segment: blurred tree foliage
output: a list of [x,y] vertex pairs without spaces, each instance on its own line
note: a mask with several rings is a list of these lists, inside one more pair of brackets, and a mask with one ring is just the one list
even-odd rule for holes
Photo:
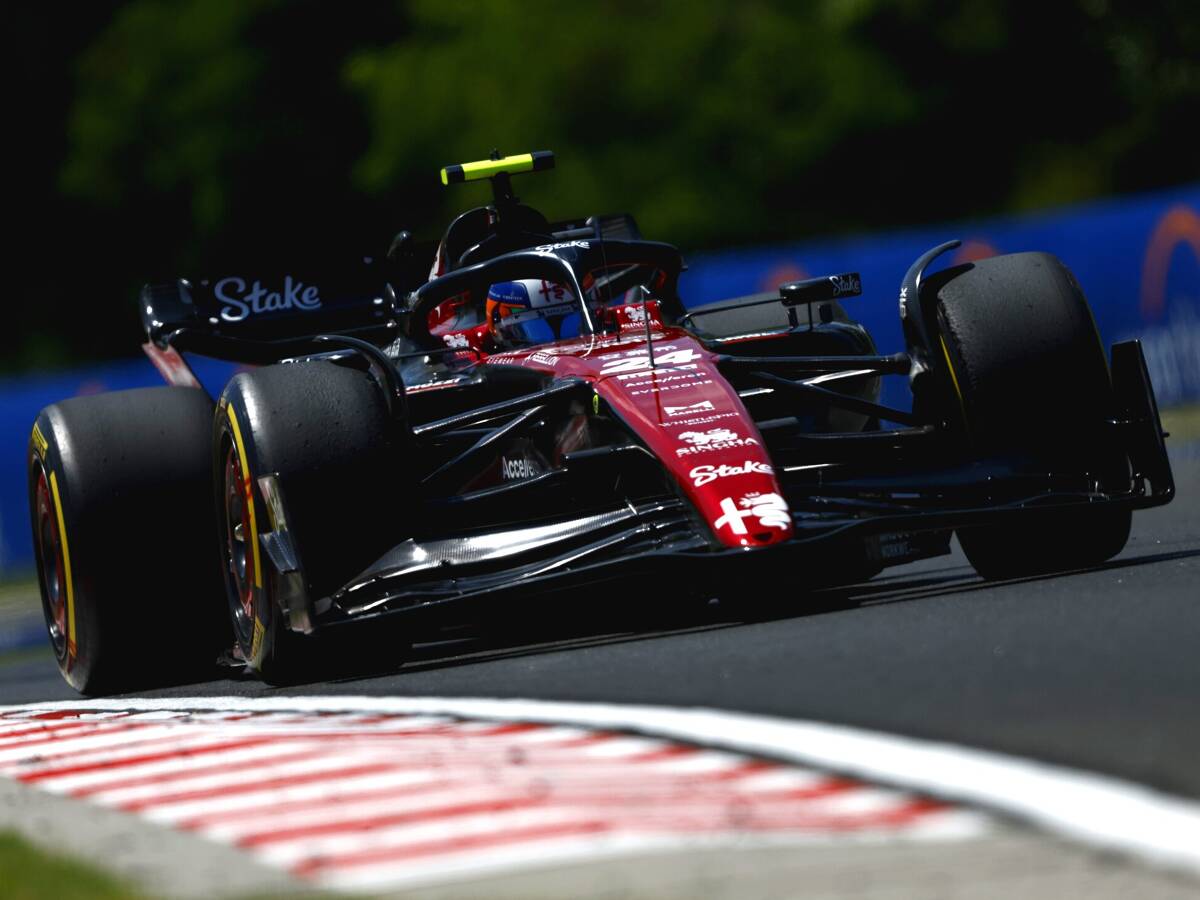
[[600,211],[632,210],[648,234],[694,250],[1033,208],[1200,178],[1200,9],[1194,0],[843,0],[562,4],[414,0],[404,3],[255,0],[97,0],[71,16],[35,7],[17,11],[20,112],[28,126],[17,189],[28,226],[17,243],[20,345],[4,359],[10,368],[128,352],[138,339],[132,299],[142,280],[241,266],[272,266],[377,253],[400,226],[434,238],[453,212],[487,198],[481,186],[441,189],[437,167],[502,150],[554,149],[560,160],[555,173],[518,179],[518,192],[553,218]]

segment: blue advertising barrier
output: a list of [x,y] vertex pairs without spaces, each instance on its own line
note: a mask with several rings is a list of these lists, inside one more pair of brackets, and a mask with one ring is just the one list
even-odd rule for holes
[[[869,327],[882,353],[905,349],[898,314],[898,289],[906,269],[925,250],[952,239],[961,239],[964,246],[941,257],[931,270],[998,254],[1038,250],[1054,253],[1074,272],[1091,304],[1104,343],[1140,337],[1160,404],[1165,407],[1200,401],[1200,184],[1168,192],[1117,199],[1037,214],[946,225],[894,234],[870,235],[709,255],[694,259],[681,281],[681,294],[693,305],[774,288],[783,281],[849,272],[861,272],[864,296],[844,301],[848,313]],[[885,379],[885,401],[905,407],[910,399],[903,379]]]
[[[848,311],[870,328],[882,353],[903,350],[897,296],[900,280],[912,261],[929,247],[958,237],[964,246],[942,258],[935,268],[1003,253],[1039,249],[1056,254],[1076,274],[1093,307],[1105,344],[1133,337],[1142,339],[1159,401],[1165,407],[1200,401],[1200,188],[1200,184],[1166,192],[1110,200],[1051,212],[947,225],[897,233],[807,242],[694,257],[681,282],[681,293],[690,305],[776,288],[779,283],[804,277],[855,271],[862,274],[864,296],[847,301]],[[131,360],[77,371],[0,380],[0,575],[28,570],[32,563],[24,469],[29,430],[39,408],[68,396],[160,384],[161,380],[147,360]],[[201,381],[215,396],[235,369],[226,363],[191,359]],[[905,407],[909,399],[903,378],[885,378],[885,402]]]
[[[57,373],[5,379],[0,379],[0,577],[23,574],[34,565],[25,473],[29,437],[35,417],[43,407],[65,398],[111,391],[163,385],[163,379],[147,359],[141,358]],[[237,369],[233,364],[189,356],[193,370],[208,391],[215,397]]]

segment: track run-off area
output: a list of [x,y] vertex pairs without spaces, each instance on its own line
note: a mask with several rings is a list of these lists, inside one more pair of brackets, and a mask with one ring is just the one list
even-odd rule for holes
[[[1200,455],[1176,453],[1177,500],[1164,508],[1136,514],[1130,544],[1116,560],[1095,570],[993,584],[978,580],[960,553],[896,569],[862,586],[804,594],[802,571],[791,583],[747,584],[744,596],[682,606],[648,582],[611,609],[518,611],[500,626],[458,632],[311,684],[277,690],[233,670],[215,671],[210,679],[130,697],[80,700],[61,682],[48,653],[0,663],[0,827],[40,802],[96,811],[107,825],[185,835],[198,846],[219,846],[250,869],[282,873],[295,884],[357,890],[459,891],[454,896],[600,895],[604,884],[624,886],[637,896],[758,895],[788,883],[787,895],[915,896],[978,887],[977,893],[1191,896],[1200,888]],[[787,882],[754,880],[770,870]]]

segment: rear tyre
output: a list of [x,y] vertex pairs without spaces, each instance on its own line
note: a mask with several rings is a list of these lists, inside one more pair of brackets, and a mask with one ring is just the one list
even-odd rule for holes
[[33,537],[43,607],[51,648],[65,680],[82,694],[112,693],[167,683],[198,674],[213,664],[228,638],[228,624],[221,614],[219,560],[212,538],[209,445],[213,403],[202,390],[164,386],[69,399],[41,410],[31,437],[27,466]]
[[[1061,470],[1086,472],[1098,481],[1119,484],[1129,476],[1124,456],[1096,440],[1097,425],[1116,408],[1107,362],[1087,301],[1074,277],[1058,259],[1045,253],[1022,253],[991,258],[939,272],[927,281],[925,296],[936,297],[936,332],[949,381],[936,388],[945,418],[963,431],[971,445],[982,454],[1027,453]],[[1104,506],[1086,510],[1030,511],[1002,524],[960,529],[957,536],[969,561],[985,579],[1000,579],[1097,565],[1118,554],[1129,538],[1131,511]]]
[[320,635],[304,636],[292,631],[279,602],[279,576],[261,545],[261,536],[274,528],[258,480],[262,475],[277,474],[287,516],[288,531],[299,558],[302,579],[309,599],[329,596],[399,541],[398,486],[405,472],[394,456],[393,428],[381,390],[367,373],[323,362],[267,366],[235,377],[224,391],[213,430],[213,470],[217,489],[219,533],[226,590],[234,633],[248,666],[269,683],[290,683],[316,676],[323,661]]

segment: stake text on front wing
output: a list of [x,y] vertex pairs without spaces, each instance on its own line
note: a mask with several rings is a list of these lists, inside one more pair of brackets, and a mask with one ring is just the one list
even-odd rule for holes
[[709,465],[700,465],[695,467],[690,471],[689,476],[693,481],[694,486],[700,487],[719,479],[733,476],[749,474],[762,474],[771,475],[775,471],[769,464],[751,460],[747,460],[739,465],[732,465],[722,464],[717,466]]

